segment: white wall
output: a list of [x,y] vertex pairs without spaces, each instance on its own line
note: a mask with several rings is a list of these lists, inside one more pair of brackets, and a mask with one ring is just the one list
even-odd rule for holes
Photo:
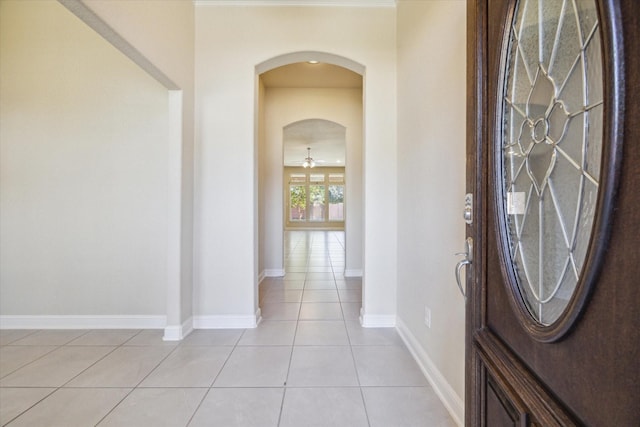
[[263,197],[265,204],[263,211],[264,219],[265,246],[263,256],[266,270],[280,270],[284,269],[283,250],[284,207],[283,180],[283,128],[291,123],[307,119],[322,119],[332,121],[346,127],[345,141],[346,145],[346,217],[345,226],[348,235],[346,255],[346,270],[362,270],[362,140],[363,120],[362,90],[358,88],[349,89],[327,88],[267,88],[264,97],[264,118],[266,131],[265,140],[265,149],[261,156],[264,158]]
[[[465,225],[462,219],[463,200],[465,191],[465,90],[466,2],[462,0],[430,0],[426,1],[401,1],[398,5],[398,160],[398,325],[402,334],[411,342],[446,403],[461,423],[463,416],[464,376],[464,300],[457,289],[454,278],[454,267],[458,259],[454,254],[463,248]],[[431,329],[424,324],[425,306],[431,308]]]
[[[113,316],[125,321],[124,325],[114,318],[112,326],[125,326],[128,320],[142,326],[163,327],[166,310],[167,206],[167,160],[168,95],[165,89],[58,3],[50,1],[2,1],[0,5],[0,63],[2,67],[0,110],[0,174],[0,313],[3,317],[3,326],[29,326],[29,319],[17,320],[11,316]],[[53,319],[47,326],[87,326],[87,323],[74,324],[72,320],[55,323]]]
[[396,306],[396,139],[395,8],[258,7],[196,6],[196,190],[194,306],[197,316],[208,316],[209,326],[221,325],[237,321],[245,326],[256,312],[255,296],[258,273],[253,250],[258,240],[253,225],[258,216],[253,202],[257,189],[254,164],[255,67],[262,62],[287,53],[303,51],[320,51],[342,56],[364,65],[366,72],[365,88],[364,163],[365,242],[364,246],[365,292],[363,304],[368,321],[394,323]]

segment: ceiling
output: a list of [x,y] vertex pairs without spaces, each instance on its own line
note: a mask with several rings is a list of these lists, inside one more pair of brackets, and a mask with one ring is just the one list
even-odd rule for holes
[[307,148],[310,148],[310,155],[316,163],[316,166],[333,167],[337,166],[342,167],[345,165],[345,140],[346,128],[340,124],[326,120],[318,119],[310,119],[293,123],[285,127],[283,132],[284,162],[284,166],[301,166],[308,154]]
[[226,6],[311,6],[364,7],[392,7],[396,6],[396,0],[193,0],[197,6],[207,6],[211,5]]
[[[338,123],[320,119],[309,119],[293,123],[285,127],[283,132],[284,166],[301,166],[307,156],[307,148],[311,148],[311,156],[316,162],[316,166],[332,167],[345,165],[345,142],[346,128]],[[307,62],[300,62],[276,68],[264,73],[260,76],[266,88],[348,88],[362,89],[362,76],[345,68],[325,63],[312,64]]]
[[362,88],[362,76],[354,72],[342,67],[325,63],[320,63],[312,64],[308,62],[301,62],[279,67],[264,73],[260,76],[266,88]]

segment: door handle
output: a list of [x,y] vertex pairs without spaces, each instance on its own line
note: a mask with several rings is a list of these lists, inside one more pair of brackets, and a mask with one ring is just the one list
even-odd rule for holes
[[461,279],[461,272],[463,267],[467,266],[472,265],[473,249],[473,239],[470,237],[468,237],[465,242],[465,252],[457,253],[455,255],[462,255],[465,257],[457,263],[455,269],[455,274],[457,285],[463,297],[466,299],[466,295],[465,291],[462,286]]

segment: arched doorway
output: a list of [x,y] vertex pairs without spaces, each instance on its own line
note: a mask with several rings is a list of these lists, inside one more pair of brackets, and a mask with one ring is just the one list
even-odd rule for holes
[[[285,226],[283,180],[283,134],[285,126],[294,122],[317,118],[341,124],[345,126],[345,179],[349,184],[345,198],[349,200],[349,209],[345,216],[345,241],[346,253],[345,268],[342,273],[346,276],[362,276],[363,264],[363,162],[362,149],[364,144],[363,131],[363,81],[364,67],[346,58],[319,52],[298,52],[277,57],[258,65],[256,69],[256,132],[257,174],[256,226],[257,232],[256,269],[259,275],[259,282],[263,277],[284,275],[284,231]],[[258,293],[256,288],[256,306]]]

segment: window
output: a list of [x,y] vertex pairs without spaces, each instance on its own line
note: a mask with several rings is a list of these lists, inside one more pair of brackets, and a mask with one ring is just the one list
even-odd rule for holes
[[344,174],[341,173],[328,174],[329,187],[328,185],[329,212],[328,217],[329,221],[344,221]]
[[308,227],[343,228],[345,219],[344,200],[345,191],[344,168],[316,168],[312,171],[299,168],[287,168],[285,170],[285,186],[288,205],[285,210],[287,214],[286,222],[287,227]]

